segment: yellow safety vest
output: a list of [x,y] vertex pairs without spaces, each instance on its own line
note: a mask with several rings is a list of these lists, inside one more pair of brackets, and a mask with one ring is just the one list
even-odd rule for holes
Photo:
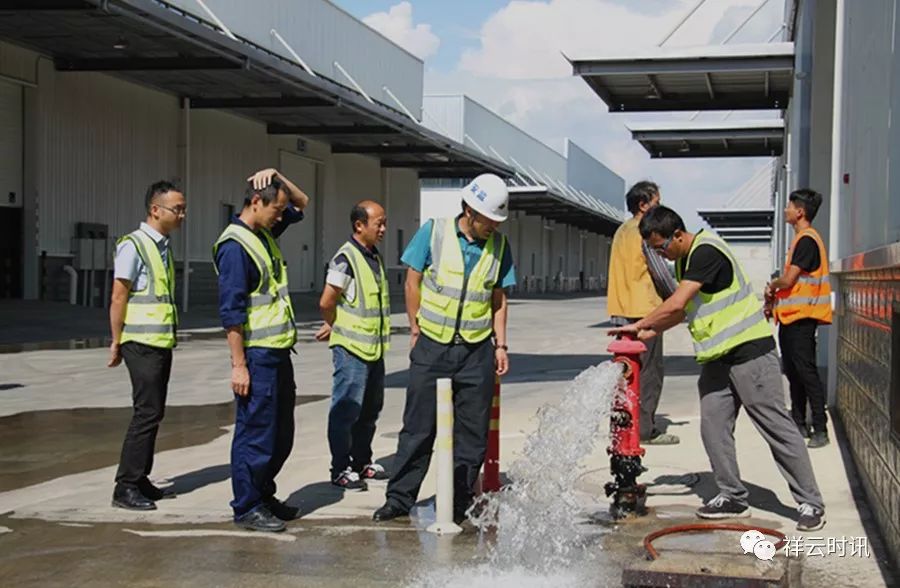
[[[259,286],[250,294],[247,312],[247,319],[243,327],[244,347],[253,347],[284,349],[292,347],[296,341],[296,329],[291,300],[288,291],[287,267],[277,242],[268,229],[261,229],[259,237],[255,233],[240,225],[232,223],[227,226],[213,246],[213,259],[215,260],[218,247],[227,240],[233,240],[242,246],[257,267],[260,275]],[[259,238],[266,238],[269,248],[268,252]]]
[[457,235],[456,220],[452,218],[434,220],[431,241],[432,264],[425,270],[422,283],[420,308],[417,317],[421,332],[433,340],[442,343],[449,343],[457,332],[468,343],[477,343],[490,337],[493,331],[492,292],[499,279],[500,266],[507,240],[499,232],[495,232],[485,245],[478,262],[469,276],[465,276],[465,263]]
[[347,242],[338,251],[334,258],[341,254],[345,255],[352,269],[355,280],[355,295],[352,300],[348,298],[346,290],[343,291],[336,309],[336,315],[329,341],[329,347],[341,346],[365,361],[374,361],[381,359],[390,346],[390,299],[386,274],[383,265],[379,259],[379,274],[377,278],[363,255],[354,244]]
[[118,240],[118,245],[127,240],[132,242],[147,271],[146,287],[139,291],[130,291],[126,308],[124,326],[119,343],[135,342],[158,348],[170,349],[176,346],[177,311],[174,300],[175,284],[173,255],[170,249],[165,264],[155,240],[142,230],[138,229]]
[[784,270],[785,274],[791,264],[794,250],[802,237],[810,237],[816,242],[820,257],[820,267],[813,272],[802,272],[793,288],[779,291],[776,296],[775,317],[779,324],[787,325],[799,320],[809,318],[815,319],[821,324],[831,324],[832,320],[831,290],[827,260],[827,254],[821,237],[814,228],[810,227],[796,234],[788,253]]
[[[772,332],[763,313],[762,303],[754,293],[749,281],[726,243],[711,232],[704,231],[695,235],[684,268],[690,264],[691,256],[699,245],[711,245],[724,254],[732,266],[733,279],[729,287],[715,294],[697,293],[687,304],[686,311],[689,322],[688,327],[693,339],[697,363],[706,363],[722,357],[741,344],[770,336]],[[680,262],[676,267],[676,277],[680,282],[683,274]]]

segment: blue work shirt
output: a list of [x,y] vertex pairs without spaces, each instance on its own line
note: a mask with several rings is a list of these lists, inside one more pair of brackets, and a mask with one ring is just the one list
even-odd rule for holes
[[[261,278],[258,268],[241,245],[232,239],[219,245],[215,261],[218,271],[219,313],[222,324],[225,329],[245,324],[250,293],[256,290]],[[278,238],[290,225],[303,220],[305,213],[289,205],[284,211],[281,220],[270,229],[274,237]],[[231,219],[231,224],[237,224],[248,229],[250,228],[235,215]],[[269,251],[267,240],[260,237],[263,246]]]
[[[405,250],[401,259],[404,264],[418,272],[422,272],[432,264],[431,241],[434,219],[429,219],[415,234]],[[487,241],[475,239],[471,242],[459,228],[459,217],[457,217],[455,223],[457,234],[464,260],[464,272],[467,277],[477,264]],[[516,285],[516,276],[512,256],[508,241],[501,259],[498,284],[497,288],[506,288]]]

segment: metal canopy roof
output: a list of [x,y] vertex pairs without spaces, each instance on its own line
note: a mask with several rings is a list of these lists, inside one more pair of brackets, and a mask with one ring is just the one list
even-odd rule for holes
[[794,64],[794,47],[792,42],[763,44],[726,45],[690,48],[659,48],[637,55],[571,60],[574,75],[582,77],[608,106],[610,111],[726,110],[786,108],[789,100]]
[[736,209],[697,209],[698,215],[726,241],[769,241],[772,237],[774,217],[774,208],[750,208]]
[[139,84],[191,99],[192,108],[213,108],[231,111],[267,124],[269,134],[295,134],[327,142],[335,153],[361,153],[381,157],[383,167],[416,169],[422,177],[470,177],[489,170],[508,177],[513,171],[509,166],[427,129],[401,112],[378,102],[369,102],[363,95],[324,77],[311,75],[298,65],[244,40],[228,38],[210,25],[156,0],[0,0],[0,38],[52,56],[59,72],[105,72]]
[[564,195],[555,189],[540,185],[510,187],[510,211],[523,211],[529,215],[538,215],[554,221],[571,225],[581,229],[604,235],[613,235],[621,223],[621,218],[616,218],[617,211],[607,205],[608,210],[596,208],[588,204],[589,200],[577,201],[570,196]]
[[647,123],[627,123],[627,127],[632,134],[632,138],[640,143],[653,158],[743,157],[752,156],[778,156],[783,153],[784,139],[784,121],[779,119],[768,120],[729,120],[709,122],[705,121],[687,121]]

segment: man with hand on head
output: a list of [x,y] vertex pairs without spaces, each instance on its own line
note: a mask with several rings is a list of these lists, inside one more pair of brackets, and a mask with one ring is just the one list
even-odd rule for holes
[[316,335],[318,341],[328,340],[332,350],[334,367],[332,399],[328,424],[328,440],[332,456],[331,481],[336,487],[352,491],[367,490],[367,479],[387,479],[384,467],[372,461],[372,442],[376,428],[376,422],[384,402],[384,354],[389,349],[390,331],[390,297],[384,264],[376,245],[383,239],[386,228],[386,213],[382,206],[372,200],[363,200],[353,207],[350,214],[352,236],[341,247],[330,262],[324,289],[320,299],[320,309],[325,323]]
[[236,402],[236,423],[231,454],[231,476],[234,498],[231,504],[237,526],[258,531],[283,531],[286,521],[297,517],[297,509],[287,506],[275,497],[275,478],[292,450],[294,432],[295,382],[290,354],[296,339],[294,315],[288,291],[287,267],[276,239],[292,224],[300,221],[309,199],[305,193],[275,169],[265,169],[249,177],[242,211],[233,217],[214,245],[213,254],[218,275],[220,319],[226,331],[232,366],[231,383]]

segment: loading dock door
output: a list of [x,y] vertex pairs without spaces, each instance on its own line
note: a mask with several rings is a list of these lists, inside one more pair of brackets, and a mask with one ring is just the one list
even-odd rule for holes
[[296,292],[305,292],[317,289],[315,282],[316,268],[315,233],[315,208],[317,204],[316,192],[317,180],[317,164],[311,160],[286,151],[281,151],[279,170],[310,197],[310,202],[305,211],[305,217],[303,221],[289,228],[280,239],[280,245],[288,265],[289,289]]
[[21,87],[0,81],[0,299],[21,298],[23,283],[23,184],[22,180],[23,160],[23,107]]

